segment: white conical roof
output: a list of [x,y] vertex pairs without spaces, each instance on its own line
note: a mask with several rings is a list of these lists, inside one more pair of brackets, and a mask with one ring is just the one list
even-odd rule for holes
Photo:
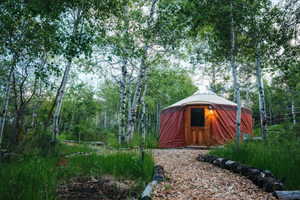
[[229,105],[236,106],[237,104],[222,97],[218,96],[213,92],[209,90],[201,90],[203,91],[198,90],[198,91],[193,94],[193,95],[179,101],[166,108],[188,105],[195,104],[214,104]]

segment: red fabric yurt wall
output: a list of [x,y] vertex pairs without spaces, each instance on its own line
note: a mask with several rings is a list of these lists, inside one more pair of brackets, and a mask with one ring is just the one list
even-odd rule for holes
[[185,146],[185,142],[184,123],[183,124],[184,116],[184,108],[182,107],[174,107],[163,111],[162,112],[160,116],[160,133],[159,146],[165,148],[177,147],[181,147]]
[[[162,111],[160,117],[160,135],[159,146],[163,148],[181,147],[186,146],[185,141],[184,113],[184,111],[187,106],[179,106],[177,107],[173,107]],[[236,106],[222,105],[211,105],[213,108],[214,118],[211,122],[210,127],[210,143],[213,145],[219,145],[227,143],[232,140],[235,136],[236,127],[235,123],[236,119]],[[241,132],[243,133],[252,134],[252,114],[250,110],[243,108],[241,118]]]
[[[214,144],[219,144],[219,145],[227,143],[232,140],[235,136],[236,130],[236,107],[234,106],[222,105],[214,105],[215,115],[215,119],[211,121],[211,140],[212,138]],[[252,127],[253,125],[252,114],[250,110],[243,108],[242,107],[241,124],[241,133],[251,134],[252,134]]]

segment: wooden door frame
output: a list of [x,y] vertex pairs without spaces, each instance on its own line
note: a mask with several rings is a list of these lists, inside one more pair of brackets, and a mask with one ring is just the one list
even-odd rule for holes
[[[184,123],[185,137],[185,141],[186,145],[209,145],[210,129],[210,120],[208,110],[208,105],[189,105],[191,106],[187,106],[184,111]],[[204,110],[204,127],[197,127],[197,129],[201,130],[205,136],[207,141],[200,141],[199,137],[197,142],[196,143],[198,144],[189,144],[189,138],[192,133],[191,118],[191,109],[194,108],[203,108]],[[194,141],[193,143],[195,143]]]

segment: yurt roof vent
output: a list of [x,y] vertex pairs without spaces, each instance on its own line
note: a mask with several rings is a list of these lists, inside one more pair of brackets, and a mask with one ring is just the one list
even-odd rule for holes
[[204,90],[200,90],[196,91],[193,95],[215,95],[217,94],[209,90],[202,91]]

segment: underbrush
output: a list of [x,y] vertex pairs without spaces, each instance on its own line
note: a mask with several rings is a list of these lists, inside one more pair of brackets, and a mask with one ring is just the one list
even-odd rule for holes
[[[300,172],[299,174],[300,166],[300,139],[296,131],[297,127],[287,127],[284,129],[278,125],[275,127],[270,129],[280,130],[282,132],[275,131],[269,135],[268,141],[253,141],[245,142],[241,144],[238,152],[234,144],[230,144],[221,149],[215,149],[209,153],[215,155],[240,162],[247,165],[262,169],[270,170],[273,174],[284,182],[286,189],[300,189]],[[284,132],[281,130],[286,130]]]
[[140,134],[136,133],[133,136],[129,143],[123,144],[121,145],[119,144],[117,136],[111,133],[112,134],[107,135],[107,139],[106,139],[108,147],[109,146],[115,148],[136,148],[140,147],[141,144],[143,144],[145,149],[146,148],[149,149],[158,147],[158,141],[154,133],[150,133],[147,135],[146,136],[145,140]]
[[[42,150],[35,149],[35,151],[22,156],[18,156],[18,160],[14,160],[6,163],[0,163],[0,199],[15,200],[51,200],[57,198],[56,190],[59,183],[68,182],[72,177],[85,176],[94,176],[111,175],[121,180],[124,179],[130,179],[137,183],[137,188],[143,187],[145,183],[149,182],[152,176],[154,164],[150,151],[145,154],[144,160],[142,160],[138,152],[113,152],[101,155],[92,152],[94,151],[85,146],[78,145],[74,146],[67,146],[59,143],[54,151],[48,152],[46,157]],[[68,157],[63,156],[77,151],[90,152],[90,155],[75,155]]]
[[73,176],[99,176],[108,174],[118,178],[135,180],[148,182],[151,180],[153,171],[154,164],[153,159],[150,153],[146,153],[143,161],[138,152],[118,152],[114,153],[100,155],[94,154],[87,156],[82,155],[80,156],[74,156],[68,159],[67,165],[60,170],[60,176],[67,179]]

